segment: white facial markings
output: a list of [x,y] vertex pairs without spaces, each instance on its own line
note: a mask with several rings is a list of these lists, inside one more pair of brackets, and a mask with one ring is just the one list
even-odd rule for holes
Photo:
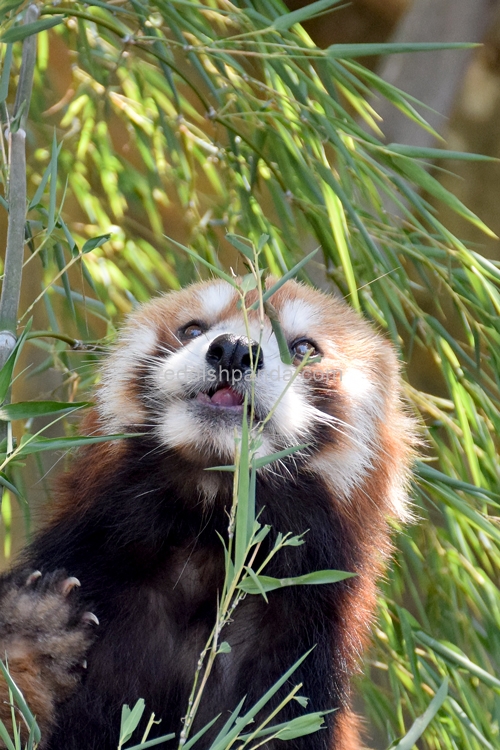
[[362,371],[362,363],[356,363],[356,366],[347,367],[343,373],[342,382],[342,389],[347,398],[347,403],[350,413],[349,421],[352,426],[351,438],[362,445],[368,446],[372,445],[377,432],[377,422],[384,417],[384,398],[377,385],[367,372]]
[[280,310],[280,321],[285,331],[291,336],[295,335],[299,336],[306,335],[310,331],[312,327],[321,323],[321,311],[309,302],[298,298],[285,301]]
[[184,396],[193,391],[199,390],[198,384],[207,376],[207,369],[205,357],[212,338],[203,334],[177,350],[153,367],[152,374],[152,379],[155,386],[161,393],[169,397]]
[[196,291],[197,298],[201,304],[201,308],[204,314],[209,320],[215,318],[223,312],[226,308],[235,298],[235,289],[227,282],[221,280],[219,281],[214,281],[208,285],[204,286]]
[[[160,443],[166,448],[181,450],[185,454],[218,456],[221,464],[234,461],[235,435],[240,433],[240,417],[227,411],[209,408],[194,397],[201,391],[207,392],[214,385],[206,357],[211,342],[220,335],[244,336],[260,344],[263,362],[252,381],[243,379],[234,389],[254,395],[257,419],[265,419],[258,456],[269,455],[289,446],[312,442],[317,426],[327,426],[327,444],[319,454],[310,453],[306,470],[321,476],[336,497],[348,500],[353,491],[361,487],[380,459],[380,425],[384,419],[393,421],[399,410],[386,391],[394,385],[384,382],[374,368],[374,347],[379,343],[365,332],[365,345],[357,327],[353,326],[354,343],[358,343],[356,360],[351,360],[338,339],[323,342],[328,353],[318,371],[328,363],[341,369],[341,378],[335,380],[343,421],[314,407],[315,382],[281,361],[278,345],[267,318],[262,329],[253,313],[246,326],[243,314],[235,309],[231,316],[211,325],[235,300],[234,288],[222,281],[215,282],[193,288],[187,302],[185,319],[172,324],[176,331],[179,324],[199,315],[210,327],[206,332],[182,345],[176,343],[173,351],[162,353],[158,347],[159,337],[154,321],[163,319],[165,327],[169,321],[169,307],[163,308],[161,299],[153,303],[151,322],[132,323],[121,336],[118,347],[103,367],[102,384],[97,396],[98,410],[108,432],[120,432],[129,426],[151,425]],[[286,299],[279,307],[280,321],[289,341],[323,329],[325,312],[322,304],[303,299],[299,296]],[[405,463],[397,459],[389,472],[388,501],[397,516],[404,517],[406,503],[405,472],[396,469]],[[143,383],[137,381],[140,365],[146,365],[143,394],[150,399],[147,408],[137,394]],[[211,479],[199,486],[200,493],[209,499],[219,491]],[[403,442],[408,431],[401,427]],[[274,471],[277,464],[271,464],[268,470]]]
[[281,361],[278,345],[269,322],[265,323],[263,329],[255,318],[250,319],[247,324],[241,314],[215,324],[204,334],[189,342],[154,368],[152,379],[155,386],[166,398],[165,411],[159,416],[157,433],[163,444],[173,447],[216,448],[226,456],[234,454],[234,426],[221,420],[214,435],[213,423],[207,431],[203,428],[203,418],[196,414],[196,406],[189,399],[201,390],[206,391],[214,384],[211,369],[206,362],[206,355],[211,342],[218,336],[229,333],[235,336],[243,336],[260,343],[264,366],[258,371],[252,383],[246,379],[241,386],[249,395],[253,392],[258,413],[266,415],[274,411],[265,428],[264,455],[287,446],[306,440],[317,417],[322,414],[309,404],[308,389],[301,376],[296,376],[296,368]]
[[119,341],[122,345],[107,359],[102,372],[102,384],[97,393],[97,409],[108,431],[113,432],[119,432],[129,425],[139,424],[144,421],[146,414],[145,408],[134,399],[129,385],[133,382],[135,368],[154,354],[157,343],[156,329],[142,325],[134,328],[126,328]]
[[395,475],[390,483],[388,493],[388,504],[396,518],[405,523],[408,523],[417,520],[409,505],[408,500],[408,489],[406,478],[399,473],[395,473]]
[[355,362],[347,366],[342,373],[341,390],[345,398],[346,424],[339,422],[336,428],[341,437],[340,445],[326,453],[313,458],[310,466],[323,476],[331,487],[340,495],[348,498],[353,489],[362,484],[368,472],[372,469],[377,447],[376,443],[378,423],[383,416],[383,397],[365,365],[361,362]]
[[357,445],[350,448],[338,448],[312,457],[309,466],[310,470],[320,475],[335,496],[348,499],[353,489],[362,484],[365,477],[371,466],[371,450],[360,450]]
[[200,420],[191,404],[177,400],[171,402],[166,406],[164,415],[156,430],[160,439],[165,446],[171,448],[187,448],[199,451],[203,454],[211,449],[220,455],[224,459],[232,459],[234,455],[234,428],[229,427],[225,430],[221,424],[220,429],[214,429],[214,425]]

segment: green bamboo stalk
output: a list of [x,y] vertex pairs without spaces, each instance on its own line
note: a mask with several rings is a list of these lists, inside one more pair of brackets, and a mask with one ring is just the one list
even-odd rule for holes
[[[24,252],[25,226],[27,206],[25,133],[25,127],[29,110],[36,57],[37,38],[35,34],[24,39],[21,69],[14,107],[9,127],[9,179],[8,196],[9,212],[4,273],[0,304],[0,369],[5,364],[16,343],[17,318],[19,304]],[[24,23],[32,23],[38,18],[39,12],[35,5],[31,5],[26,12]],[[0,441],[6,437],[7,424],[0,425]]]

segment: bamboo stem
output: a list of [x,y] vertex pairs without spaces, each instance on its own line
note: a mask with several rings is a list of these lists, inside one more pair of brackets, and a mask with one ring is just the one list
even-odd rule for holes
[[[20,74],[14,109],[9,125],[9,170],[8,197],[9,211],[3,284],[0,299],[0,369],[5,364],[15,346],[16,340],[17,320],[23,267],[27,199],[26,174],[25,127],[29,110],[36,57],[37,35],[33,34],[24,40]],[[39,10],[32,4],[26,11],[24,23],[32,23],[38,18]],[[0,442],[7,436],[7,422],[0,425]],[[10,400],[10,393],[5,401]]]
[[[24,251],[26,208],[26,179],[25,126],[29,110],[36,54],[36,35],[31,35],[24,40],[20,75],[9,135],[9,187],[8,191],[9,213],[4,275],[0,304],[0,331],[16,333]],[[4,364],[13,348],[13,337],[3,335],[0,339],[0,368]],[[23,23],[33,23],[37,18],[40,11],[33,5],[28,8]]]
[[[24,104],[24,111],[22,112],[20,128],[24,129],[28,116],[31,99],[34,71],[36,61],[37,45],[37,34],[32,34],[25,39],[23,43],[22,63],[14,107],[14,119]],[[24,24],[33,23],[38,19],[39,13],[39,9],[34,5],[30,5],[25,13]]]
[[[15,333],[17,326],[17,316],[19,301],[24,251],[25,223],[26,213],[26,181],[25,130],[21,128],[17,132],[9,134],[9,214],[4,275],[0,307],[0,329]],[[0,363],[3,364],[10,354],[9,352],[0,352]]]

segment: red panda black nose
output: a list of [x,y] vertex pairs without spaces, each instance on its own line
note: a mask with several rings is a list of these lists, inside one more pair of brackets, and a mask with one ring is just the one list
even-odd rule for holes
[[216,369],[220,376],[232,377],[236,374],[243,375],[253,369],[256,371],[262,369],[264,362],[262,348],[254,341],[250,340],[244,336],[238,337],[232,334],[222,334],[212,341],[206,354],[206,360],[208,365],[212,368]]

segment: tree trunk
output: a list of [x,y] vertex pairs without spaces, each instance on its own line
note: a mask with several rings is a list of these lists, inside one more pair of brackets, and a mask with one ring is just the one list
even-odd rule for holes
[[[383,61],[378,72],[382,78],[423,102],[435,111],[424,110],[422,114],[433,128],[440,134],[444,132],[473,50],[444,50],[422,53],[396,54],[390,56]],[[492,16],[492,10],[499,5],[497,0],[414,0],[412,7],[400,22],[391,41],[396,42],[478,42],[482,40]],[[376,108],[383,119],[382,129],[387,141],[422,147],[436,146],[432,135],[410,120],[386,100],[378,102]]]

